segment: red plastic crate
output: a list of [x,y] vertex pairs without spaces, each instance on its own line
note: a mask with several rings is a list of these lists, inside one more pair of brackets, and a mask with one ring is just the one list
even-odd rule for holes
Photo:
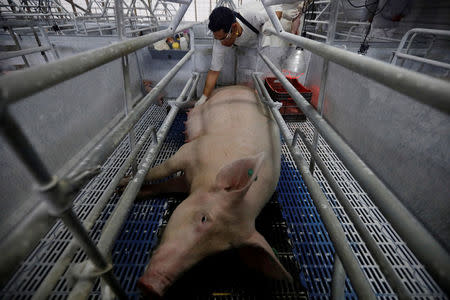
[[[283,106],[279,109],[282,116],[297,117],[304,120],[304,115],[302,111],[298,107],[289,94],[278,79],[274,77],[267,77],[265,80],[265,86],[273,100],[281,102]],[[308,102],[311,102],[312,92],[301,84],[296,78],[287,78],[289,81],[301,94]]]

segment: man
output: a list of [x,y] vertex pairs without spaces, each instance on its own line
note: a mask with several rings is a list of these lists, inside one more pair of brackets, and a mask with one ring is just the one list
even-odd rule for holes
[[213,33],[214,39],[211,66],[208,72],[203,93],[200,99],[196,102],[196,106],[204,103],[212,93],[224,63],[225,50],[232,45],[250,47],[256,47],[258,44],[258,35],[264,23],[269,20],[265,11],[243,11],[241,15],[226,7],[216,7],[211,13],[209,17],[209,23],[208,27]]

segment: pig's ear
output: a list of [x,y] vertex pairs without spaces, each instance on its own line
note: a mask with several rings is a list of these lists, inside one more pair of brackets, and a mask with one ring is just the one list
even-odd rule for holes
[[272,249],[268,243],[262,235],[256,231],[255,231],[250,238],[243,243],[238,249],[240,257],[248,266],[252,268],[260,271],[266,275],[273,278],[278,279],[284,279],[288,280],[292,282],[292,277],[286,270],[275,255]]
[[246,192],[253,182],[257,180],[257,174],[262,164],[264,157],[264,151],[254,156],[236,160],[220,169],[216,177],[216,187],[219,189],[223,189],[229,192]]

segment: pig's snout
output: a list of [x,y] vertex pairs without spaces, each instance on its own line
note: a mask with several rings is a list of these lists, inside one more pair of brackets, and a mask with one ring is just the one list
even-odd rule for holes
[[146,299],[162,299],[165,292],[172,282],[172,280],[163,274],[153,270],[148,269],[144,274],[138,281],[137,286],[144,294]]

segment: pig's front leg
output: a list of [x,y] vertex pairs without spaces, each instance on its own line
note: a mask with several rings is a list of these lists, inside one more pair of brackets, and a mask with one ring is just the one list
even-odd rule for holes
[[186,154],[190,151],[187,150],[188,146],[189,145],[185,144],[172,156],[159,165],[150,169],[145,178],[146,181],[150,181],[164,178],[169,176],[179,171],[184,171],[188,162]]

